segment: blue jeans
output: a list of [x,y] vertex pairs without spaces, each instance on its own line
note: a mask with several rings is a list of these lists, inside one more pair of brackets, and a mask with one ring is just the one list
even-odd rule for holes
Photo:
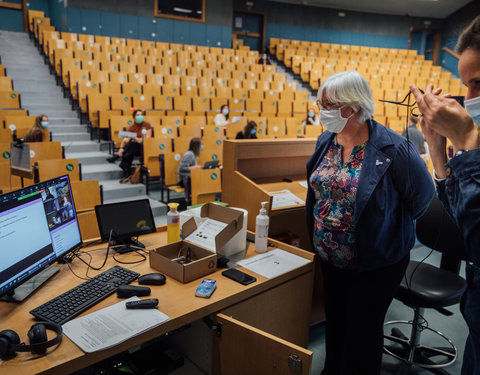
[[467,264],[466,269],[467,289],[462,298],[460,307],[464,318],[469,328],[469,334],[466,341],[462,367],[461,375],[480,375],[480,267],[472,264]]

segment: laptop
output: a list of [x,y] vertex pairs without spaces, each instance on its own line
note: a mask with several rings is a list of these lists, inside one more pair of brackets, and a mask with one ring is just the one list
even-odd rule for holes
[[203,169],[212,169],[217,168],[219,164],[219,160],[209,160],[211,161],[206,161],[203,167]]

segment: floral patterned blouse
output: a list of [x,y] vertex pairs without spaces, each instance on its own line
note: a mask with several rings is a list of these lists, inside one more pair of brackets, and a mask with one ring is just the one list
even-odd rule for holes
[[355,229],[353,223],[355,202],[358,183],[366,148],[366,144],[354,147],[350,156],[346,162],[342,163],[342,147],[334,139],[318,167],[312,174],[309,183],[315,194],[313,243],[316,250],[322,260],[342,269],[353,269],[355,261]]

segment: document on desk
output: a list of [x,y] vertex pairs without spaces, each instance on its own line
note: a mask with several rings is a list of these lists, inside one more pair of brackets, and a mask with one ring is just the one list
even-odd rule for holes
[[308,188],[308,184],[307,181],[299,181],[299,184],[304,187],[307,188]]
[[275,249],[265,253],[236,262],[238,265],[250,270],[267,278],[272,278],[307,264],[310,260],[301,257],[280,249]]
[[192,243],[206,248],[212,251],[216,252],[216,247],[215,238],[227,225],[226,223],[215,220],[208,218],[202,223],[198,226],[196,230],[189,235],[185,239]]
[[139,297],[132,297],[116,304],[79,318],[69,321],[62,326],[64,334],[70,338],[80,349],[87,353],[103,350],[116,345],[147,330],[157,326],[169,320],[169,317],[156,309],[131,309],[127,310],[125,306],[126,302],[139,300]]
[[273,197],[272,207],[273,209],[278,208],[291,206],[302,205],[306,202],[299,198],[288,189],[284,189],[284,190],[269,192]]

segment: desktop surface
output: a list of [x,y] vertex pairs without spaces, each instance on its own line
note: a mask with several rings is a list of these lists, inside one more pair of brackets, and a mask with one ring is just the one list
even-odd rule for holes
[[[275,245],[310,260],[309,264],[271,279],[255,274],[257,282],[244,286],[222,276],[222,268],[207,277],[217,280],[218,287],[212,297],[208,299],[194,297],[196,288],[203,278],[184,284],[168,277],[165,286],[151,286],[152,291],[149,298],[157,298],[159,302],[158,309],[170,317],[169,321],[107,350],[85,354],[66,336],[58,347],[48,348],[46,356],[34,356],[30,353],[18,353],[15,358],[4,361],[0,366],[0,374],[65,374],[81,369],[133,347],[209,315],[227,309],[252,297],[256,297],[289,281],[301,279],[313,273],[313,254],[273,241]],[[83,282],[70,272],[69,267],[78,275],[85,277],[87,267],[77,258],[70,265],[60,264],[61,270],[54,276],[54,280],[45,284],[34,294],[20,304],[8,303],[0,303],[0,318],[2,322],[2,329],[13,329],[19,334],[22,341],[26,340],[26,332],[35,321],[28,312],[34,308]],[[164,226],[160,232],[143,236],[140,239],[149,249],[167,244]],[[102,265],[105,254],[106,243],[86,248],[93,257],[92,265],[96,267]],[[305,345],[308,338],[308,324],[303,333],[294,328],[285,338],[300,345]],[[151,268],[148,259],[142,263],[127,265],[121,265],[142,274],[159,272]],[[88,310],[82,316],[121,301],[116,295],[112,295]],[[88,275],[93,276],[117,264],[110,254],[105,266],[99,271],[89,270]],[[133,261],[140,258],[134,252],[115,256],[124,261]],[[253,244],[249,243],[247,257],[254,256]],[[281,299],[289,299],[286,295]],[[137,285],[136,281],[130,285]]]

